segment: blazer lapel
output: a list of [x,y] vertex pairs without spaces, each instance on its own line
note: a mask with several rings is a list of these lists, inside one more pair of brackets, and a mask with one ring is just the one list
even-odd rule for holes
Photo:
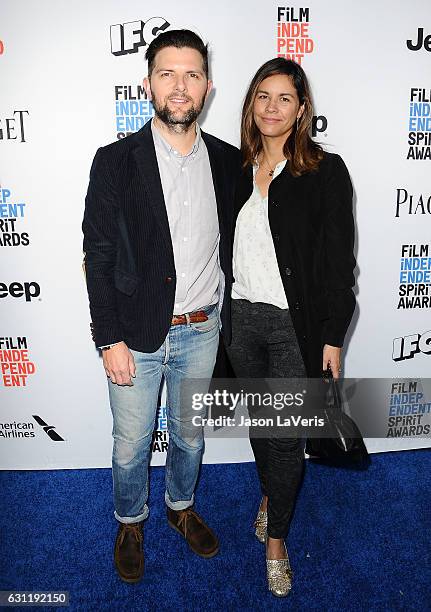
[[228,201],[225,196],[224,183],[225,185],[225,176],[224,161],[222,151],[215,142],[211,140],[205,132],[201,131],[201,134],[207,148],[210,164],[216,200],[218,217],[219,223],[220,235],[224,235],[224,231],[227,227],[227,220],[229,212],[223,204],[223,203]]
[[137,147],[132,151],[145,188],[148,194],[148,203],[152,208],[155,216],[160,228],[161,233],[173,258],[173,252],[172,241],[166,207],[153,139],[151,131],[150,122],[146,122],[148,123],[136,134],[138,143]]
[[250,197],[253,191],[253,169],[251,165],[249,165],[244,169],[242,169],[238,182],[236,193],[235,204],[235,221],[238,214],[245,203]]

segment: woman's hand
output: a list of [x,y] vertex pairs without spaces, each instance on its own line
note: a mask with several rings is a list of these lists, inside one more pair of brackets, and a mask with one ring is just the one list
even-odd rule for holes
[[327,371],[326,370],[329,365],[334,379],[338,379],[341,371],[341,347],[336,347],[326,344],[325,344],[323,348],[323,371]]

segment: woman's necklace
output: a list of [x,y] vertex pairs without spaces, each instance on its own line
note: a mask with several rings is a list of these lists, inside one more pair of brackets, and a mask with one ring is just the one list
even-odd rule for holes
[[269,170],[268,176],[271,177],[272,177],[279,162],[277,162],[275,167],[273,168],[271,167],[267,161],[265,156],[263,156],[263,161]]
[[265,164],[269,170],[268,176],[271,177],[273,176],[275,169],[272,168],[267,161],[265,155],[263,159],[263,160]]

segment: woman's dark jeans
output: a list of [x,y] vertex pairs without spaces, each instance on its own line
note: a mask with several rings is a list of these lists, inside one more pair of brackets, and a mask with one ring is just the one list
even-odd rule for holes
[[[235,374],[238,378],[289,378],[306,377],[306,372],[289,311],[264,303],[251,303],[246,300],[232,300],[232,343],[226,349]],[[268,496],[268,536],[274,538],[285,538],[288,533],[298,490],[302,481],[304,462],[304,440],[295,438],[268,438],[254,437],[250,429],[250,440],[254,455],[263,495]]]

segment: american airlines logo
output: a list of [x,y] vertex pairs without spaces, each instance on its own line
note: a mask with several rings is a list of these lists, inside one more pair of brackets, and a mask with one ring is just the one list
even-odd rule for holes
[[51,440],[56,441],[65,441],[55,430],[55,426],[49,425],[39,416],[37,415],[32,415],[34,419],[43,429],[48,436],[49,436]]

